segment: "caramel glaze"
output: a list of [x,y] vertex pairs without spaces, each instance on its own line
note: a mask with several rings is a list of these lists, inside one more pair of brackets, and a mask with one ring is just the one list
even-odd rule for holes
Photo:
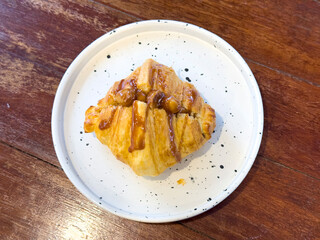
[[126,82],[123,78],[119,83],[117,88],[116,91],[117,92],[122,91],[120,90],[124,89],[125,84],[126,86]]
[[110,114],[108,119],[105,119],[101,120],[100,124],[99,122],[99,129],[102,130],[106,129],[110,127],[112,123],[114,115],[115,115],[115,112],[117,108],[115,107],[113,107],[111,111],[111,114]]
[[[131,136],[131,144],[129,148],[128,149],[129,152],[133,152],[135,150],[140,150],[144,149],[145,145],[145,129],[146,121],[144,121],[142,117],[139,116],[138,111],[138,102],[136,101],[133,102],[132,111],[132,117]],[[147,115],[147,110],[146,113]]]
[[[131,144],[128,150],[129,152],[133,152],[135,150],[140,150],[145,148],[145,138],[146,122],[139,115],[136,100],[148,103],[147,106],[146,115],[149,108],[161,108],[165,110],[168,117],[170,149],[177,162],[181,160],[181,154],[175,143],[175,136],[173,126],[172,124],[173,114],[178,113],[186,113],[191,114],[191,109],[198,96],[198,92],[193,89],[189,89],[186,93],[189,105],[187,109],[180,105],[176,98],[173,96],[167,96],[161,91],[157,90],[153,90],[146,94],[142,90],[138,89],[136,83],[137,79],[135,77],[127,80],[122,79],[115,90],[114,93],[116,97],[118,105],[127,106],[132,106],[132,115],[131,138]],[[161,87],[165,87],[165,80],[162,71],[152,67],[152,73],[150,81],[152,87],[157,77]],[[109,119],[102,120],[98,126],[102,130],[109,128],[112,123],[114,112],[117,108],[114,108]]]
[[166,111],[168,118],[169,131],[170,149],[177,162],[181,161],[181,155],[176,145],[175,140],[175,136],[173,126],[172,124],[173,114],[179,112],[181,108],[177,100],[172,96],[167,97],[163,92],[157,91],[151,91],[148,95],[147,101],[148,105],[148,107],[153,108],[162,108]]
[[198,92],[196,90],[192,89],[191,92],[191,97],[190,95],[189,99],[193,105],[194,101],[195,102],[198,95]]
[[136,91],[136,99],[143,102],[146,102],[147,96],[142,90],[138,89]]
[[187,101],[186,106],[187,109],[184,110],[184,112],[186,112],[190,115],[192,111],[192,107],[193,105],[196,101],[199,94],[197,90],[190,88],[184,88],[184,90],[183,94],[186,98]]
[[151,76],[149,80],[149,83],[152,89],[153,89],[153,86],[156,79],[158,75],[157,69],[153,67],[153,68],[150,69],[151,73]]
[[157,73],[158,75],[158,82],[159,86],[163,89],[164,89],[168,86],[165,84],[165,78],[162,70],[160,69],[159,68]]
[[171,152],[175,158],[177,162],[180,162],[181,160],[181,156],[180,152],[177,147],[175,141],[175,136],[173,127],[172,122],[173,117],[173,113],[167,113],[168,117],[169,130],[170,148]]

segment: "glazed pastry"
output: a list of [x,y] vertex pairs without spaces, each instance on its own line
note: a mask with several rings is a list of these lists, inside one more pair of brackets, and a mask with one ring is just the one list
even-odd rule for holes
[[215,112],[202,98],[193,85],[178,78],[173,69],[158,63],[151,59],[149,59],[126,78],[114,83],[104,98],[99,101],[97,106],[90,106],[85,113],[84,131],[88,133],[94,132],[101,143],[108,146],[117,159],[129,165],[138,176],[157,176],[167,168],[172,166],[191,153],[199,149],[204,143],[210,139],[215,126]]

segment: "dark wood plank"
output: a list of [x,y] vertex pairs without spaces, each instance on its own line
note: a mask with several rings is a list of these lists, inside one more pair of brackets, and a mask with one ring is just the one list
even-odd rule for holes
[[301,0],[297,1],[288,0],[282,1],[238,1],[232,0],[224,1],[194,0],[178,1],[168,1],[156,0],[152,1],[144,0],[137,1],[117,0],[98,0],[105,4],[125,11],[145,19],[171,19],[189,22],[205,28],[217,34],[223,38],[236,48],[244,57],[279,70],[284,71],[315,83],[320,84],[320,24],[316,24],[320,22],[320,5],[318,1],[309,0],[305,1]]
[[140,223],[120,218],[111,214],[96,206],[79,193],[66,177],[62,170],[29,156],[0,143],[0,239],[127,239],[211,239],[204,235],[196,232],[178,223],[162,224],[150,224]]
[[0,126],[0,140],[32,154],[52,163],[58,165],[52,142],[51,133],[51,111],[55,93],[63,72],[57,72],[23,59],[11,55],[0,49]]
[[[320,125],[319,117],[320,113],[320,88],[303,82],[296,81],[291,78],[259,65],[252,63],[250,65],[259,83],[264,101],[265,115],[265,127],[262,144],[260,150],[260,155],[272,159],[285,165],[319,178],[320,167],[318,159],[320,159],[319,139]],[[17,57],[0,50],[0,93],[0,140],[32,154],[56,165],[58,164],[52,145],[50,124],[51,118],[51,110],[55,92],[61,77],[63,73]]]
[[264,107],[265,122],[263,138],[259,153],[261,155],[308,174],[320,179],[320,141],[319,137],[320,127],[320,88],[304,82],[300,82],[254,63],[249,63],[258,82],[262,95]]
[[60,70],[65,71],[74,58],[88,45],[93,41],[105,33],[117,27],[137,20],[136,18],[94,2],[89,0],[57,1],[51,0],[47,1],[37,0],[26,0],[22,1],[0,1],[0,49],[5,49],[20,56],[45,65],[54,66]]
[[287,168],[275,164],[261,157],[258,157],[253,167],[244,181],[235,192],[224,201],[208,212],[195,218],[183,222],[183,223],[217,239],[320,239],[320,181]]

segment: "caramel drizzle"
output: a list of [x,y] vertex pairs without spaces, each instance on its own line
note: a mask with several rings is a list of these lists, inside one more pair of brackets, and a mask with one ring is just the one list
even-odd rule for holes
[[177,162],[180,162],[181,160],[181,154],[179,150],[177,148],[175,141],[175,136],[173,127],[172,122],[173,114],[167,112],[168,118],[169,130],[170,148],[171,152],[175,158]]
[[[131,144],[128,150],[130,153],[134,151],[135,150],[140,150],[144,149],[145,145],[145,137],[146,121],[143,121],[143,120],[139,115],[137,112],[138,111],[137,106],[138,104],[135,100],[133,103],[132,109],[131,138]],[[148,109],[147,108],[146,115],[148,111]]]
[[[168,97],[162,92],[158,91],[154,91],[150,93],[149,94],[150,98],[148,100],[148,106],[153,106],[156,108],[162,108],[166,111],[169,129],[170,150],[172,154],[175,158],[177,162],[181,161],[181,156],[180,152],[177,147],[175,141],[175,135],[172,123],[173,114],[170,110],[167,102],[174,98],[172,96]],[[178,107],[175,109],[175,113],[179,111],[180,110]]]
[[99,129],[102,130],[108,129],[111,125],[112,124],[116,109],[118,108],[114,107],[113,107],[111,111],[110,117],[107,119],[100,120],[102,121],[99,124]]
[[116,88],[116,92],[118,92],[122,90],[125,86],[127,81],[126,82],[123,78],[118,85],[117,90]]
[[123,79],[120,81],[115,91],[115,93],[117,93],[124,89],[128,83],[135,92],[137,89],[136,84],[136,80],[137,80],[134,76],[133,78],[127,79],[128,80]]

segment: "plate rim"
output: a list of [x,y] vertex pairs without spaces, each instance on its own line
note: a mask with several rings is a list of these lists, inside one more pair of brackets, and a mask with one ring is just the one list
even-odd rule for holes
[[[114,29],[104,34],[91,43],[81,51],[68,67],[61,80],[57,89],[53,103],[51,121],[51,131],[54,148],[59,162],[64,172],[72,183],[87,199],[111,213],[124,218],[141,222],[158,223],[173,222],[193,217],[211,209],[220,203],[226,198],[233,193],[236,188],[240,185],[247,175],[251,168],[257,156],[261,143],[263,133],[264,119],[264,112],[262,98],[258,84],[250,68],[242,56],[227,42],[216,34],[205,29],[190,23],[172,20],[161,20],[155,19],[153,20],[139,21],[124,25]],[[251,79],[246,78],[246,83],[250,82],[253,88],[255,95],[255,101],[258,112],[258,118],[257,128],[258,132],[254,135],[256,139],[248,149],[252,149],[241,171],[234,178],[228,187],[228,193],[224,192],[219,194],[217,199],[218,203],[213,203],[204,211],[199,211],[190,213],[186,211],[182,213],[174,215],[166,214],[167,217],[155,218],[149,212],[149,218],[141,218],[140,215],[132,215],[119,211],[115,211],[111,205],[107,206],[99,204],[99,199],[80,178],[73,166],[69,163],[69,159],[62,148],[66,148],[63,128],[64,124],[64,113],[66,105],[66,101],[68,94],[64,94],[67,90],[75,81],[70,81],[70,75],[74,74],[74,70],[93,49],[114,34],[115,36],[119,32],[124,32],[138,25],[161,24],[183,25],[196,31],[200,31],[208,36],[218,40],[222,44],[232,50],[232,54],[246,72],[250,73]]]

